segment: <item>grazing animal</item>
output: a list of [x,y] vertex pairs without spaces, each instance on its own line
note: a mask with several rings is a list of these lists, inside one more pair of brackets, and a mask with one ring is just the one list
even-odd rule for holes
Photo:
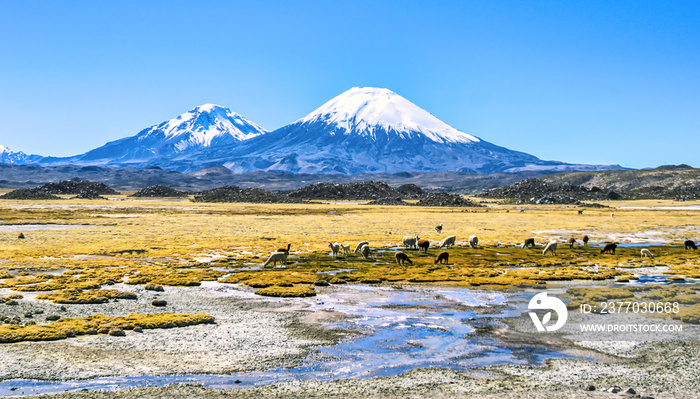
[[362,246],[365,245],[369,245],[368,241],[364,241],[359,243],[358,243],[354,251],[354,253],[359,253]]
[[694,250],[698,249],[694,241],[690,240],[686,240],[684,244],[686,250],[690,248],[691,248]]
[[522,248],[532,247],[533,249],[535,246],[535,239],[533,238],[529,238],[525,240],[523,245]]
[[443,228],[443,224],[442,223],[438,225],[435,228],[436,233],[439,234],[441,233]]
[[338,253],[340,250],[340,248],[341,244],[337,243],[330,243],[329,241],[329,247],[331,248],[333,255],[337,257]]
[[611,218],[614,218],[614,213],[612,213],[610,214]]
[[602,251],[601,249],[601,254],[604,253],[615,254],[615,251],[617,247],[617,244],[606,244]]
[[427,251],[430,246],[430,241],[428,240],[422,239],[417,242],[417,245],[419,249],[420,252],[421,248],[426,254],[427,252]]
[[407,262],[412,265],[413,263],[410,259],[405,253],[401,252],[396,252],[395,257],[398,265],[403,265],[404,262]]
[[440,247],[441,248],[445,247],[450,248],[454,246],[455,244],[456,238],[457,237],[453,235],[453,236],[446,237],[441,244]]
[[263,265],[263,267],[267,266],[268,264],[273,263],[273,265],[276,265],[278,261],[282,264],[286,264],[288,255],[288,253],[284,252],[274,252]]
[[284,248],[280,248],[275,252],[284,252],[288,254],[289,254],[290,249],[291,247],[291,243],[288,243],[288,245],[286,249]]
[[583,214],[583,210],[578,210],[578,214],[581,215]]
[[568,242],[568,243],[570,247],[570,249],[572,249],[576,241],[574,237],[570,237],[567,242]]
[[447,252],[440,252],[434,262],[434,264],[436,264],[441,263],[448,264],[449,260],[449,253]]
[[417,244],[417,242],[419,238],[417,234],[414,236],[404,236],[403,239],[403,244],[405,248],[411,248],[415,249]]
[[589,241],[589,237],[586,235],[584,235],[582,240],[584,244],[584,246],[587,246],[587,244]]
[[644,248],[645,249],[641,249],[641,257],[646,257],[653,258],[653,254],[648,249]]
[[350,244],[341,244],[341,248],[343,252],[344,257],[345,256],[349,255],[350,251]]
[[558,244],[559,243],[555,240],[550,240],[546,245],[543,251],[543,255],[546,255],[549,251],[552,255],[556,255],[556,251]]
[[360,252],[364,258],[369,258],[370,250],[370,249],[369,245],[365,244],[360,248]]
[[470,236],[469,239],[469,243],[472,249],[473,248],[477,248],[478,246],[478,241],[479,241],[477,236]]

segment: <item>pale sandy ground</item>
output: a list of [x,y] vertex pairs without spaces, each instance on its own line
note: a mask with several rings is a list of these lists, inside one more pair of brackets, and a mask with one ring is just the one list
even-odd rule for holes
[[[339,398],[426,398],[620,398],[620,394],[606,392],[610,387],[633,388],[639,397],[668,398],[700,398],[700,337],[695,330],[687,330],[684,335],[656,336],[639,341],[615,341],[618,337],[574,335],[582,345],[573,345],[564,338],[573,331],[534,338],[523,318],[508,320],[509,327],[491,332],[513,343],[529,341],[591,359],[548,360],[545,366],[500,365],[460,372],[442,369],[417,369],[395,377],[332,381],[300,380],[253,388],[230,390],[207,389],[197,384],[174,385],[105,392],[77,392],[40,396],[50,398],[254,398],[258,397],[291,398],[334,397]],[[318,321],[338,316],[329,312],[311,316],[285,301],[221,295],[210,287],[182,288],[172,287],[160,296],[169,301],[168,311],[180,312],[203,311],[216,317],[217,324],[128,334],[127,338],[98,336],[51,342],[29,342],[0,346],[0,378],[66,379],[121,375],[148,375],[182,373],[220,373],[294,366],[313,346],[333,343],[341,336],[336,332],[324,331]],[[149,304],[154,294],[137,287],[128,287],[139,294],[139,302],[123,301],[98,306],[101,312],[118,314],[126,311],[147,312],[155,311]],[[26,300],[16,307],[17,313],[41,306],[48,313],[60,313],[57,305]],[[71,312],[91,312],[90,306],[69,306],[63,317],[75,315]],[[631,316],[619,316],[619,321],[629,322]],[[597,388],[592,392],[584,390],[589,384]]]

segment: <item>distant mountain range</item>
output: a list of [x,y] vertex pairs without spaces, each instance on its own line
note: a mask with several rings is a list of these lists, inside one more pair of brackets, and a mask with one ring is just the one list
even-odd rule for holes
[[0,161],[15,164],[102,166],[116,168],[135,168],[158,167],[168,170],[188,172],[221,165],[237,173],[261,171],[320,174],[342,174],[455,171],[472,173],[582,171],[622,169],[619,165],[587,165],[541,160],[535,156],[501,147],[453,128],[399,95],[387,89],[355,87],[332,99],[305,117],[274,131],[270,132],[226,108],[211,104],[202,105],[173,119],[143,130],[134,136],[117,140],[83,154],[62,158],[30,155],[1,148]]

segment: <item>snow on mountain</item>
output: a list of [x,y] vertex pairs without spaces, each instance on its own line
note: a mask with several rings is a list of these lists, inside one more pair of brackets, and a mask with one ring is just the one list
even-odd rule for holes
[[387,89],[379,88],[366,88],[354,87],[329,101],[305,117],[295,122],[301,124],[322,122],[343,129],[347,135],[354,133],[376,138],[375,132],[380,129],[395,132],[403,138],[409,139],[419,133],[438,143],[459,143],[480,142],[478,138],[460,131],[448,125],[406,99]]
[[175,146],[180,152],[192,147],[209,147],[214,139],[222,137],[226,138],[230,137],[237,141],[243,141],[267,132],[266,130],[229,109],[213,104],[204,104],[173,119],[152,127],[143,136],[164,134],[166,141],[175,142]]
[[21,151],[14,151],[0,144],[0,163],[13,164],[24,164],[31,161],[37,160],[41,158],[41,156],[35,155],[28,155]]
[[241,142],[266,133],[265,129],[227,108],[212,104],[204,104],[172,119],[143,130],[134,136],[110,142],[84,154],[68,158],[49,158],[41,162],[50,164],[67,163],[123,167],[127,166],[138,167],[150,165],[157,165],[190,156],[205,148],[214,147],[232,148]]
[[511,168],[521,168],[533,165],[565,165],[559,162],[542,161],[531,155],[497,146],[451,127],[401,96],[387,89],[373,88],[352,88],[329,101],[302,119],[265,135],[264,139],[254,138],[245,142],[232,154],[227,157],[211,154],[208,159],[217,159],[236,172],[245,172],[255,170],[282,171],[293,173],[336,173],[351,174],[367,172],[438,171],[461,171],[487,173],[507,171]]
[[355,87],[330,100],[303,118],[270,133],[228,109],[214,104],[204,104],[170,120],[143,130],[136,135],[111,142],[84,154],[68,158],[44,158],[39,162],[44,165],[63,164],[92,165],[115,167],[136,167],[157,166],[165,169],[186,172],[222,165],[237,173],[265,170],[292,173],[339,173],[343,174],[448,171],[488,173],[528,170],[581,170],[612,169],[593,165],[574,165],[553,161],[543,161],[534,156],[495,145],[470,134],[455,129],[401,96],[387,89]]

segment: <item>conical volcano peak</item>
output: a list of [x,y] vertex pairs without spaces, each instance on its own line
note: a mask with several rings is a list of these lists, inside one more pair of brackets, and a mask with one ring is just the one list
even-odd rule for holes
[[421,134],[433,141],[441,143],[458,143],[479,142],[480,140],[474,136],[464,133],[448,125],[403,97],[388,89],[368,87],[354,87],[327,102],[297,123],[314,123],[321,122],[326,124],[333,125],[348,134],[354,133],[373,136],[374,130],[379,129],[396,132],[406,139],[416,134]]
[[239,142],[267,132],[266,130],[227,108],[214,104],[207,103],[196,107],[185,113],[175,118],[152,127],[149,133],[161,132],[168,138],[187,136],[190,143],[199,145],[208,146],[215,137],[230,136]]

